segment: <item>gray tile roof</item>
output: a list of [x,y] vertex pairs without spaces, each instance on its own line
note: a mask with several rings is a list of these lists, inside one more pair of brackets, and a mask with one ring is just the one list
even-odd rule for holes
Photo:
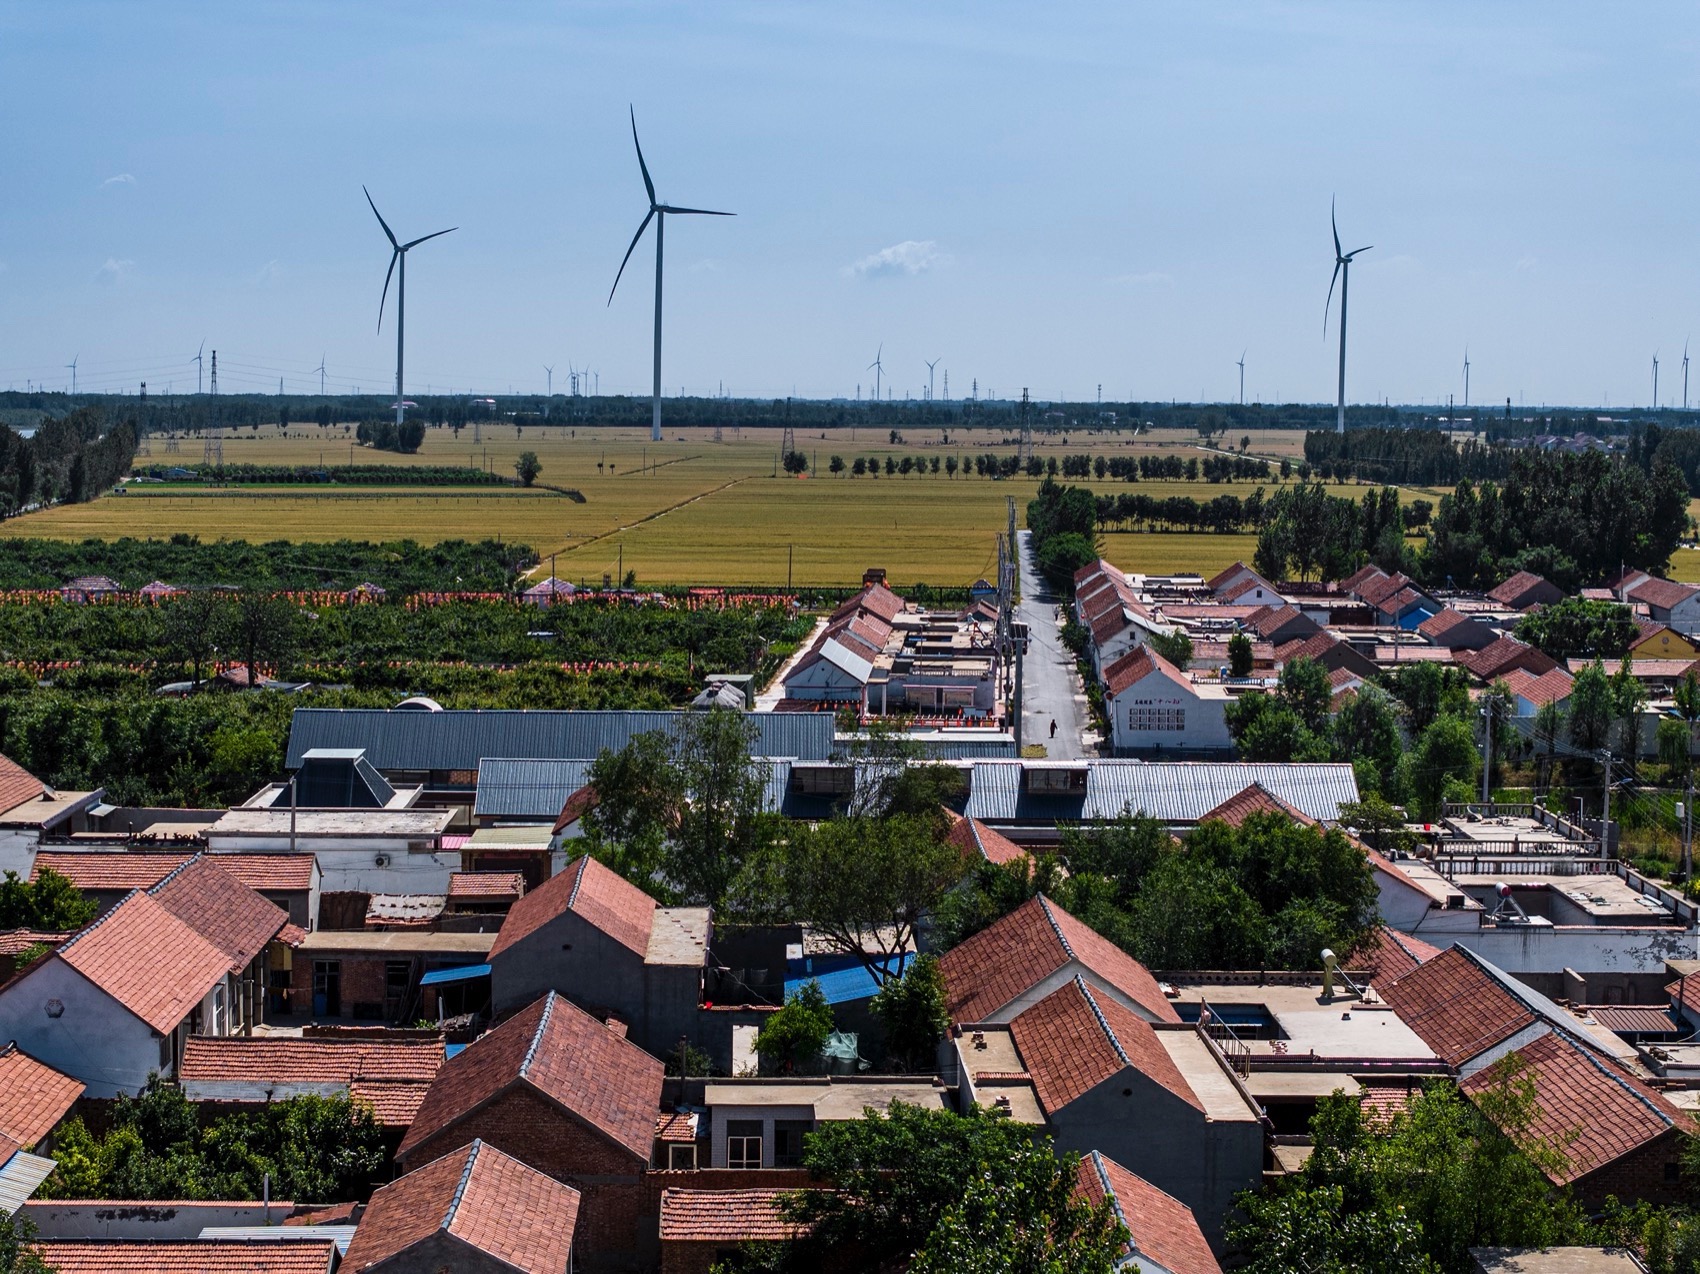
[[[504,758],[487,758],[480,763],[474,814],[480,816],[554,821],[569,797],[589,782],[590,760],[535,760]],[[764,793],[764,808],[771,812],[785,809],[791,773],[789,760],[769,760]]]
[[[288,766],[295,767],[310,748],[363,748],[370,763],[381,771],[476,770],[483,758],[589,760],[605,749],[618,750],[639,733],[676,728],[683,711],[410,710],[301,708],[293,714],[288,749]],[[754,754],[815,760],[828,758],[833,751],[834,719],[830,713],[757,713],[745,714],[757,731]]]
[[973,766],[970,792],[964,813],[983,822],[1076,821],[1112,820],[1125,812],[1142,812],[1168,824],[1192,823],[1255,782],[1312,818],[1331,821],[1339,818],[1339,804],[1360,799],[1351,765],[1342,763],[1290,763],[1143,762],[1132,760],[1105,760],[1079,763],[1088,770],[1085,795],[1027,795],[1022,787],[1022,761],[979,761]]

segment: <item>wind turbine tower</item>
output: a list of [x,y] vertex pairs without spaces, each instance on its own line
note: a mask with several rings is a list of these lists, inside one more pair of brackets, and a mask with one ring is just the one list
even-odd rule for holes
[[883,351],[883,342],[879,345],[876,355],[876,359],[869,365],[867,370],[876,370],[876,388],[873,401],[877,404],[880,400],[880,385],[883,369],[881,358]]
[[325,379],[326,371],[324,355],[322,353],[320,366],[316,370],[320,376],[321,380],[321,398],[325,393]]
[[1686,340],[1682,362],[1683,380],[1683,410],[1687,412],[1689,403],[1688,386],[1688,377],[1689,363],[1688,344]]
[[80,353],[74,356],[70,363],[64,365],[72,372],[70,394],[75,395],[77,391],[76,382],[77,363],[80,357]]
[[401,244],[377,210],[369,193],[363,185],[368,202],[392,246],[392,254],[380,302],[379,331],[391,276],[395,273],[399,261],[400,271],[397,279],[398,297],[395,424],[403,424],[404,414],[403,371],[405,308],[405,277],[406,255],[411,249],[428,240],[452,232],[456,226]]
[[[1237,366],[1239,370],[1239,405],[1243,406],[1245,402],[1244,385],[1245,355],[1246,351],[1242,350],[1241,360],[1237,360]],[[1100,388],[1100,399],[1101,397],[1101,386]]]
[[1349,276],[1349,267],[1356,255],[1374,246],[1369,245],[1344,254],[1342,250],[1331,200],[1331,221],[1336,259],[1325,310],[1324,336],[1326,335],[1327,315],[1335,282],[1339,282],[1342,299],[1340,331],[1337,412],[1337,434],[1345,433],[1345,390],[1347,311]]
[[202,378],[203,356],[205,348],[204,339],[195,357],[188,361],[194,361],[197,365],[197,396],[202,392]]
[[1468,348],[1466,348],[1463,364],[1464,389],[1463,406],[1467,413],[1469,402],[1470,369],[1471,365],[1468,353]]
[[656,251],[651,441],[661,442],[661,404],[663,253],[665,216],[669,214],[731,216],[736,214],[717,211],[667,205],[657,202],[655,189],[643,157],[635,125],[635,110],[631,110],[631,121],[634,143],[649,202],[649,209],[633,238],[611,288],[608,301],[610,306],[624,269],[643,234],[653,219],[656,225]]
[[930,360],[927,364],[929,370],[928,393],[927,395],[928,401],[932,401],[934,396],[934,369],[941,359]]

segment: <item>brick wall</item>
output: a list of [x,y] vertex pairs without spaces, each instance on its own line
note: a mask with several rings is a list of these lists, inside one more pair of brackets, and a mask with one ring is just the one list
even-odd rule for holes
[[1608,1195],[1616,1196],[1625,1205],[1645,1201],[1655,1204],[1672,1204],[1685,1201],[1687,1197],[1679,1172],[1667,1176],[1667,1165],[1680,1164],[1683,1136],[1673,1128],[1635,1151],[1574,1182],[1574,1190],[1585,1206],[1593,1207],[1602,1203]]
[[341,968],[341,1017],[353,1017],[356,1004],[383,1006],[385,992],[385,958],[349,954],[307,955],[298,951],[294,956],[291,972],[290,1012],[298,1014],[312,1014],[313,966],[316,960],[339,961]]
[[653,1248],[658,1204],[645,1217],[644,1159],[592,1131],[529,1090],[518,1085],[410,1150],[403,1167],[414,1169],[479,1139],[560,1181],[574,1186],[582,1194],[576,1245],[588,1269],[605,1268],[622,1255]]

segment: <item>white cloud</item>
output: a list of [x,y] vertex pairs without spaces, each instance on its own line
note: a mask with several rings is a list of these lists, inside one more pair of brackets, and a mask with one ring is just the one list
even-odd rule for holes
[[262,286],[275,281],[283,275],[283,268],[275,258],[266,262],[252,277],[251,283]]
[[851,277],[865,277],[916,276],[934,267],[949,264],[950,258],[937,250],[936,242],[907,240],[880,250],[844,268],[843,273]]
[[131,173],[121,173],[110,177],[101,183],[102,188],[118,185],[136,185],[136,178]]
[[1519,271],[1529,271],[1535,269],[1538,263],[1535,257],[1531,255],[1522,255],[1514,264],[1514,268]]
[[1174,281],[1170,274],[1160,271],[1144,271],[1114,276],[1110,279],[1111,283],[1134,287],[1153,288],[1170,286]]
[[96,273],[96,281],[111,286],[115,286],[122,282],[133,271],[135,264],[134,260],[113,258],[109,257]]
[[702,259],[692,264],[688,269],[693,273],[720,273],[724,268],[720,262],[714,259]]

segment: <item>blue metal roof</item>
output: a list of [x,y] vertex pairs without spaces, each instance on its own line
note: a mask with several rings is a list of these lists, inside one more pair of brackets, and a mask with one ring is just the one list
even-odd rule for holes
[[[382,771],[475,770],[484,758],[590,760],[605,750],[619,750],[640,733],[677,730],[684,711],[459,710],[429,711],[376,709],[303,708],[293,713],[286,763],[294,769],[311,748],[362,748],[371,764]],[[833,754],[834,718],[830,713],[754,713],[743,714],[756,730],[754,754],[824,761]]]
[[[853,966],[831,972],[788,978],[785,983],[785,993],[787,1000],[810,980],[818,982],[827,1002],[834,1005],[872,997],[879,991],[880,985],[869,969],[859,963]],[[910,956],[904,955],[880,962],[880,967],[890,976],[900,976]]]
[[492,970],[489,964],[474,965],[440,969],[425,973],[420,979],[420,986],[438,985],[470,980],[491,975]]
[[1193,823],[1255,782],[1312,818],[1330,821],[1339,819],[1339,805],[1360,799],[1353,770],[1348,763],[1145,762],[1134,760],[1099,760],[1082,763],[1087,773],[1085,794],[1028,794],[1022,789],[1023,761],[984,761],[974,764],[965,815],[988,822],[1111,821],[1125,813],[1143,813],[1171,825]]
[[503,817],[553,821],[560,813],[567,799],[587,784],[592,761],[586,760],[546,760],[503,758],[484,758],[479,763],[474,815],[479,816]]

